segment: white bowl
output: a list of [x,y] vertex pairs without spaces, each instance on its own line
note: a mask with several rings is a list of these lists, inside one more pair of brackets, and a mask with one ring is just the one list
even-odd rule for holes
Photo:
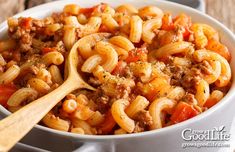
[[[197,151],[214,152],[218,150],[218,148],[205,148],[197,149],[193,148],[183,149],[181,144],[185,142],[181,136],[182,131],[186,128],[190,128],[200,130],[213,129],[214,127],[225,126],[227,131],[229,131],[235,114],[234,110],[235,108],[235,82],[233,81],[231,88],[224,98],[217,104],[208,110],[193,118],[178,124],[160,129],[136,134],[116,135],[105,135],[101,136],[85,135],[81,135],[64,132],[59,131],[42,126],[36,125],[32,131],[21,141],[39,147],[41,147],[53,151],[70,151],[76,149],[79,151],[110,151],[125,152],[123,151],[132,152],[130,151],[141,152],[145,151],[152,152],[172,152],[170,151],[179,152],[184,150],[189,151]],[[209,16],[191,8],[178,4],[165,1],[151,0],[120,0],[116,1],[112,0],[94,0],[90,1],[78,0],[68,0],[64,1],[58,1],[42,5],[25,11],[15,16],[15,17],[26,16],[30,16],[36,18],[42,18],[49,15],[53,12],[61,11],[64,5],[71,3],[76,3],[83,7],[90,7],[101,2],[107,3],[114,7],[124,3],[129,3],[137,7],[141,7],[147,5],[155,5],[162,9],[173,13],[174,14],[178,14],[183,12],[191,16],[194,22],[200,22],[208,24],[214,27],[219,33],[222,41],[229,49],[232,55],[231,67],[234,81],[235,59],[235,48],[235,38],[232,32],[228,30],[225,26]],[[7,31],[7,24],[5,22],[0,25],[0,34],[3,38]],[[5,116],[10,114],[4,107],[0,106],[0,114]]]

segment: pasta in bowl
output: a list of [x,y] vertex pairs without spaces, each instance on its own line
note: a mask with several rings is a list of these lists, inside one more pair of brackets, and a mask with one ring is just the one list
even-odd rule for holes
[[9,111],[13,112],[30,102],[48,93],[63,83],[67,76],[67,72],[64,68],[67,55],[74,43],[78,42],[79,62],[78,69],[90,85],[96,88],[96,91],[78,90],[69,94],[59,103],[42,119],[41,124],[54,129],[80,134],[96,135],[119,134],[135,133],[158,129],[179,123],[202,113],[220,101],[230,88],[232,75],[229,63],[231,55],[226,46],[220,42],[219,33],[212,26],[202,23],[193,23],[189,15],[182,13],[173,17],[171,13],[164,12],[156,6],[149,5],[139,8],[126,4],[114,8],[105,3],[102,3],[89,8],[85,8],[75,4],[66,5],[62,12],[54,13],[50,16],[43,19],[37,19],[29,17],[12,18],[8,19],[8,29],[9,39],[0,42],[0,63],[1,67],[0,86],[1,104],[6,107]]

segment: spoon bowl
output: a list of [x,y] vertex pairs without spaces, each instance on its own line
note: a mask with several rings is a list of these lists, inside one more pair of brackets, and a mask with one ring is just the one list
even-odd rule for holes
[[59,87],[48,94],[30,103],[11,115],[0,121],[0,151],[8,151],[23,137],[49,112],[52,108],[68,94],[74,90],[83,88],[91,90],[96,90],[85,82],[80,75],[77,70],[78,60],[78,54],[77,49],[79,44],[78,40],[73,46],[68,56],[66,61],[65,68],[68,74],[66,81]]

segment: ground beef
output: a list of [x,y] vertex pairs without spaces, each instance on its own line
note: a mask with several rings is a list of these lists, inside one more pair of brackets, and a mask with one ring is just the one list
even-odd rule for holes
[[[66,52],[66,51],[63,41],[58,41],[56,44],[56,50],[64,55]],[[82,61],[83,61],[83,60],[82,59]]]
[[133,79],[134,77],[133,72],[131,70],[129,65],[125,66],[125,67],[122,72],[119,76],[122,77]]
[[19,84],[21,86],[25,86],[30,87],[27,83],[29,79],[34,78],[35,78],[35,75],[31,73],[27,73],[29,74],[24,75],[24,77],[23,77],[17,81],[18,80],[14,81],[18,83],[16,84]]
[[100,86],[101,84],[101,83],[97,78],[91,77],[90,77],[88,81],[88,83],[92,85],[93,86]]
[[88,99],[94,101],[94,102],[97,106],[97,110],[101,112],[101,113],[105,113],[109,108],[110,110],[109,100],[110,102],[110,97],[104,94],[101,88],[99,87],[98,87],[95,92],[90,92],[86,94],[88,95],[86,95]]
[[22,52],[26,52],[30,50],[31,49],[32,41],[32,35],[30,35],[30,31],[28,31],[19,27],[16,27],[18,28],[14,31],[10,31],[9,33],[10,37],[14,39],[20,43],[18,43],[19,45],[19,50]]
[[3,51],[5,52],[1,52],[1,54],[5,61],[8,62],[8,60],[11,60],[13,55],[13,51]]
[[168,63],[170,64],[167,64],[165,69],[162,71],[166,74],[171,78],[170,84],[174,86],[182,86],[185,90],[190,92],[194,92],[195,88],[195,84],[196,85],[201,81],[202,75],[202,69],[207,72],[209,71],[207,67],[206,69],[207,63],[197,64],[193,66],[185,67],[186,66],[173,65],[172,63]]
[[[115,87],[111,86],[107,86],[108,85],[115,85],[108,82],[106,86],[106,83],[104,84],[103,84],[96,89],[96,91],[87,95],[88,99],[90,99],[94,101],[97,105],[98,106],[97,108],[101,113],[105,113],[111,106],[113,102],[119,99],[125,99],[129,100],[130,88],[123,85],[121,85],[117,84]],[[93,81],[95,81],[91,83],[95,84],[94,83],[98,83],[98,81],[96,82],[95,79],[90,79],[89,82]],[[112,89],[109,88],[113,87],[112,88]]]
[[152,123],[152,118],[150,114],[149,115],[149,111],[143,110],[141,110],[141,111],[137,113],[134,117],[134,119],[135,119],[137,123],[136,122],[134,132],[141,132],[147,129],[149,129],[149,127],[153,122]]
[[182,78],[181,80],[180,78],[180,82],[183,87],[187,89],[194,88],[201,80],[201,74],[199,69],[193,68],[188,70],[184,73],[184,74]]
[[22,35],[26,33],[25,30],[21,29],[23,28],[17,27],[14,31],[14,29],[9,30],[9,36],[12,38],[17,40],[21,38]]
[[58,23],[63,23],[64,19],[64,17],[67,15],[63,13],[54,13],[51,15],[55,22]]
[[21,58],[21,54],[20,51],[17,50],[15,51],[14,52],[12,55],[14,61],[19,62],[20,62]]
[[23,57],[22,58],[21,64],[22,63],[23,64],[27,62],[35,62],[35,63],[40,61],[41,57],[39,54],[35,54],[31,55],[32,54],[27,54],[25,53]]
[[[10,27],[8,32],[10,37],[18,42],[19,47],[17,48],[21,51],[19,52],[27,52],[33,49],[32,46],[32,41],[34,37],[37,37],[37,35],[42,35],[43,32],[44,34],[45,25],[43,20],[41,20],[33,19],[30,23],[30,24],[29,28],[26,29],[20,26],[14,27]],[[19,25],[20,25],[22,21],[23,23],[25,18],[19,18],[18,21]],[[45,37],[47,37],[46,34]]]
[[203,62],[196,64],[191,68],[186,69],[184,73],[184,77],[183,75],[181,83],[183,87],[189,88],[198,84],[201,80],[203,74],[207,74],[208,75],[213,73],[213,70],[209,63],[210,62],[204,61]]
[[17,50],[15,51],[7,51],[1,52],[1,54],[5,61],[8,62],[12,60],[18,62],[21,60],[21,55],[19,51]]
[[149,112],[150,111],[143,110],[139,111],[135,116],[134,119],[146,126],[150,126],[153,122],[152,123],[152,118]]
[[110,98],[108,96],[104,95],[99,97],[95,100],[97,105],[97,110],[101,112],[102,113],[106,113],[109,109],[110,108],[109,101]]
[[117,99],[122,99],[120,98],[127,99],[128,99],[128,97],[131,91],[131,88],[125,84],[124,83],[120,83],[118,80],[117,82],[109,83],[110,82],[104,83],[100,86],[100,87],[104,93],[105,94],[110,97]]
[[33,19],[32,22],[33,27],[40,28],[44,27],[45,25],[43,20],[41,20]]
[[177,65],[169,67],[172,69],[170,70],[172,74],[172,79],[180,80],[184,74],[184,68],[182,66],[178,66]]
[[7,69],[14,65],[17,65],[17,62],[13,60],[9,61],[6,65],[6,67]]
[[63,37],[64,32],[62,27],[60,30],[59,28],[59,30],[55,32],[54,37],[55,42],[56,41],[59,41],[64,38]]
[[142,123],[138,122],[135,124],[135,126],[134,131],[132,132],[137,133],[145,131],[145,127]]
[[24,33],[26,34],[22,34],[20,41],[20,51],[22,52],[26,52],[32,49],[31,47],[32,43],[32,36],[28,33]]
[[208,61],[205,60],[200,63],[195,66],[199,68],[197,69],[200,69],[202,73],[209,75],[213,73],[213,70],[211,66]]
[[190,93],[187,93],[183,98],[182,100],[190,104],[198,105],[197,104],[197,100],[196,100],[194,95]]
[[67,100],[68,99],[71,99],[76,100],[76,95],[69,93],[71,94],[66,95]]

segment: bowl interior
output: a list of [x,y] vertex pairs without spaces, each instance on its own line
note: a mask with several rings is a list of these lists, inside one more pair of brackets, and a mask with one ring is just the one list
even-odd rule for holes
[[[123,4],[128,3],[133,5],[137,7],[140,7],[148,5],[153,5],[157,6],[166,12],[170,12],[174,15],[182,13],[185,13],[191,16],[193,22],[205,23],[213,27],[219,32],[221,40],[229,49],[232,55],[232,59],[230,64],[232,69],[233,76],[234,81],[235,57],[235,43],[235,39],[233,33],[226,28],[225,26],[214,19],[194,9],[178,4],[165,1],[153,0],[137,0],[139,1],[131,0],[121,0],[117,1],[109,0],[94,0],[90,1],[78,0],[65,0],[63,1],[58,1],[38,6],[25,11],[14,16],[15,17],[25,16],[25,17],[29,16],[35,18],[43,18],[50,15],[53,12],[58,12],[63,9],[64,5],[74,3],[79,5],[82,7],[90,7],[94,5],[98,4],[102,2],[107,3],[114,7]],[[223,100],[205,112],[196,117],[181,123],[171,126],[154,131],[150,131],[136,134],[130,136],[135,136],[146,134],[153,132],[160,132],[169,129],[173,129],[177,127],[198,121],[202,118],[206,117],[219,108],[225,104],[232,104],[231,98],[234,96],[232,93],[235,89],[235,84],[233,80],[233,83],[230,90]],[[0,26],[0,39],[3,39],[7,37],[7,24],[5,20]],[[69,136],[77,136],[74,134],[59,131],[38,125],[36,127],[44,130],[56,133]],[[106,136],[95,136],[95,138],[117,138],[126,137],[131,135],[110,135]],[[4,107],[0,106],[0,114],[7,115],[11,114]],[[84,138],[93,138],[94,136],[85,135]],[[84,136],[79,135],[80,138]],[[235,106],[234,102],[233,105]]]

